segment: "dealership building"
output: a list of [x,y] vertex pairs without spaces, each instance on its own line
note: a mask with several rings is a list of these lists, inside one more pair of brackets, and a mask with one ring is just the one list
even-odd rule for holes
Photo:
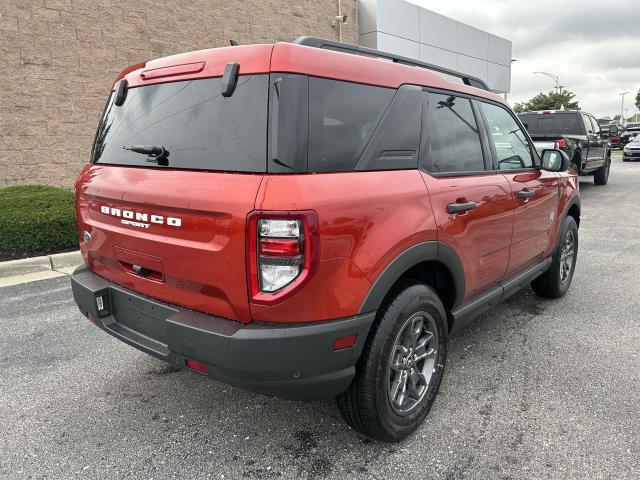
[[71,187],[82,165],[88,161],[94,134],[113,79],[125,67],[146,60],[186,51],[229,45],[231,39],[243,44],[289,41],[303,34],[374,48],[417,59],[481,78],[496,92],[508,92],[510,88],[511,42],[402,0],[318,0],[312,1],[240,0],[212,0],[208,2],[191,2],[143,0],[122,0],[115,9],[111,3],[98,0],[78,2],[26,0],[22,2],[3,2],[0,6],[0,76],[4,89],[0,107],[0,187],[17,184],[38,183]]

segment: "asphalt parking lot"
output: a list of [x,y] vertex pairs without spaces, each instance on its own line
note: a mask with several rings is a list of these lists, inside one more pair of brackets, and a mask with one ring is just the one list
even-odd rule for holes
[[235,389],[186,371],[178,371],[111,338],[81,316],[72,300],[68,277],[0,288],[0,478],[227,478],[306,478],[581,479],[640,479],[640,213],[640,163],[624,163],[615,157],[608,186],[596,187],[590,177],[581,179],[583,213],[577,269],[569,295],[559,301],[540,300],[527,289],[451,338],[448,364],[440,393],[425,424],[413,437],[399,445],[377,444],[347,429],[331,401],[310,403],[289,402]]

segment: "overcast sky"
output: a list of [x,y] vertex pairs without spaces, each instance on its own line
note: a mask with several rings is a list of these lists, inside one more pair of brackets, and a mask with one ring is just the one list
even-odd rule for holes
[[640,87],[640,0],[409,0],[418,5],[513,41],[513,59],[511,92],[508,97],[509,103],[525,101],[541,91],[547,92],[553,89],[553,80],[533,71],[546,71],[560,76],[560,84],[575,92],[581,108],[598,116],[620,114],[621,100],[619,92],[628,91],[633,92],[625,97],[625,108],[633,108],[627,112],[629,116],[638,111],[634,108],[635,95]]

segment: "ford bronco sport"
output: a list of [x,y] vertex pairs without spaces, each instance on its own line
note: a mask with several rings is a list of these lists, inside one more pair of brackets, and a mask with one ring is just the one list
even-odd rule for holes
[[116,79],[96,134],[91,161],[82,171],[76,184],[77,220],[81,250],[86,263],[72,275],[73,295],[82,313],[97,326],[126,343],[170,363],[252,391],[293,399],[336,398],[340,413],[353,428],[381,441],[400,441],[424,421],[443,378],[449,334],[529,284],[542,297],[557,298],[567,293],[576,265],[580,208],[577,176],[566,172],[569,160],[561,151],[550,149],[538,155],[526,131],[508,106],[478,79],[373,50],[305,37],[291,43],[226,47],[171,56],[126,68]]

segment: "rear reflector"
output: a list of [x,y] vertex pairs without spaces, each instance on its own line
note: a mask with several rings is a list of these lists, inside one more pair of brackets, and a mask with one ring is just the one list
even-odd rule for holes
[[187,359],[186,358],[185,363],[187,367],[188,368],[203,374],[207,374],[208,370],[207,366],[197,361],[191,359]]
[[333,350],[336,351],[345,349],[353,347],[356,343],[358,334],[354,334],[352,335],[336,338],[333,342]]

